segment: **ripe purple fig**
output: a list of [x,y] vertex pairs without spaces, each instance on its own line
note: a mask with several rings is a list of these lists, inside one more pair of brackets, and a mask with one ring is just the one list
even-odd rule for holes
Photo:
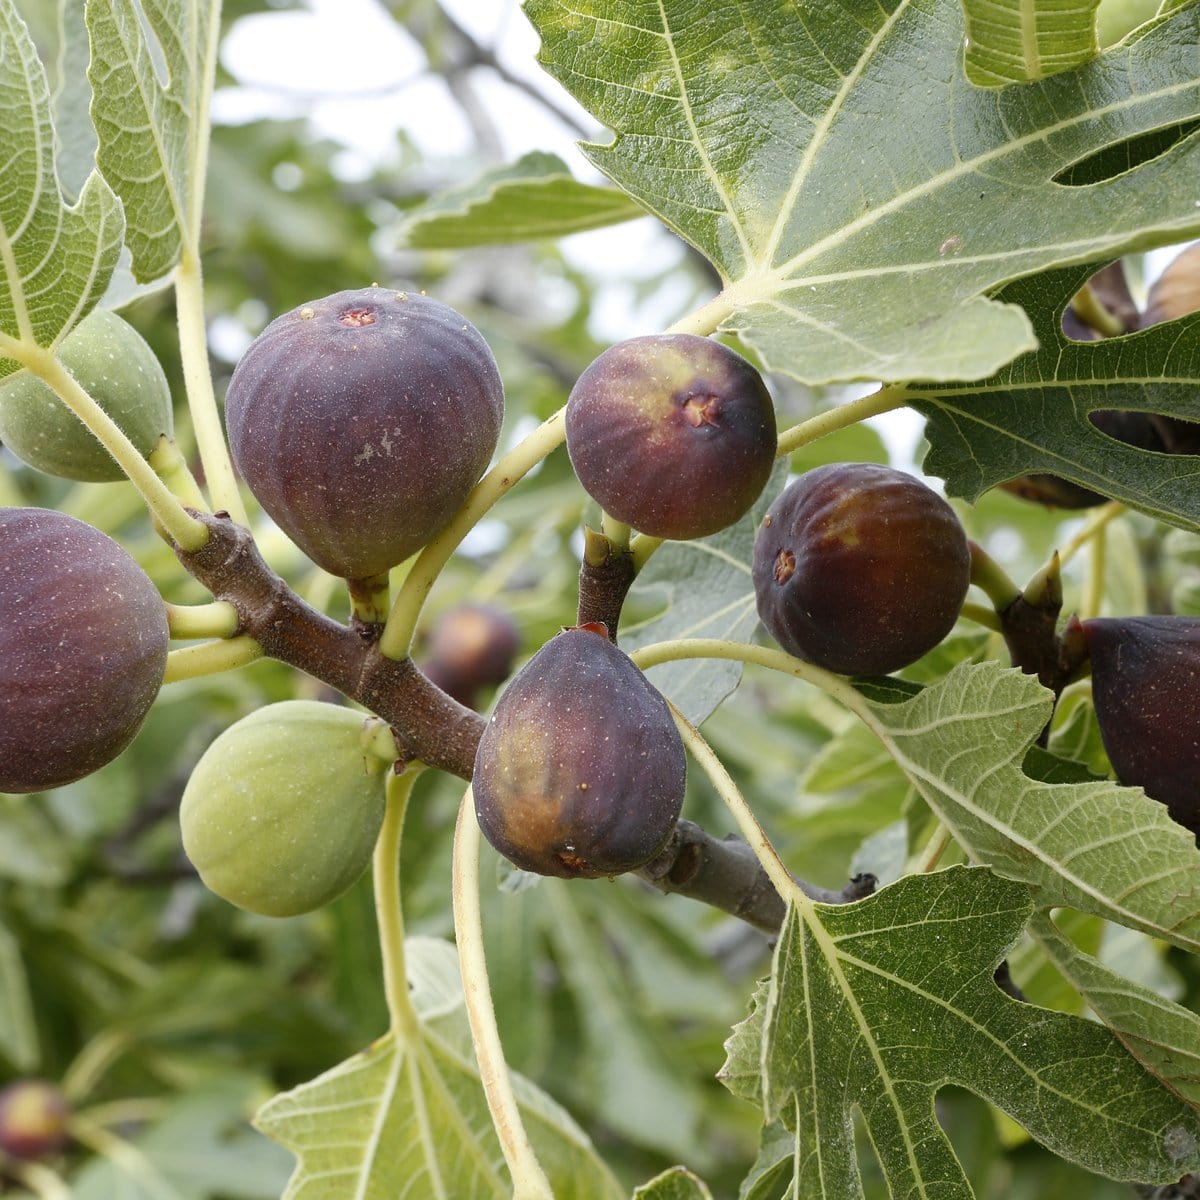
[[0,510],[0,791],[32,792],[64,785],[95,771],[117,756],[131,742],[162,684],[169,638],[164,603],[152,582],[124,548],[93,527],[58,512],[33,508],[4,508]]
[[1200,310],[1200,242],[1188,247],[1175,257],[1151,287],[1147,300],[1147,308],[1142,320],[1143,328],[1162,322],[1177,319]]
[[772,469],[777,443],[773,404],[761,376],[750,363],[717,341],[693,334],[636,337],[608,348],[581,374],[569,397],[566,414],[566,438],[570,459],[583,488],[609,515],[650,536],[689,540],[715,533],[739,519],[758,498]]
[[1092,691],[1098,724],[1108,756],[1121,784],[1142,787],[1149,796],[1165,804],[1174,820],[1200,835],[1200,617],[1156,616],[1090,619],[1082,623],[1092,665]]
[[62,1090],[48,1081],[22,1078],[0,1089],[0,1151],[14,1158],[27,1161],[45,1158],[65,1149],[69,1141],[68,1127],[70,1108]]
[[314,562],[332,573],[353,580],[375,577],[418,550],[447,523],[485,470],[497,443],[503,412],[503,388],[494,357],[480,333],[454,309],[422,295],[374,287],[340,292],[297,308],[273,321],[251,345],[235,370],[225,398],[230,442],[236,466],[263,507]]
[[495,606],[486,604],[461,604],[443,612],[432,625],[427,650],[427,659],[420,665],[424,674],[461,704],[472,707],[480,690],[503,682],[510,675],[519,645],[519,633],[511,617]]
[[541,648],[503,692],[479,744],[472,783],[479,824],[493,847],[519,867],[539,874],[571,878],[611,876],[642,866],[663,849],[679,819],[686,779],[685,751],[666,702],[630,659],[609,641],[603,624],[566,629]]
[[844,463],[814,468],[789,485],[766,513],[755,544],[753,576],[759,614],[769,633],[793,655],[840,674],[887,674],[911,663],[938,644],[955,624],[970,582],[970,554],[964,530],[949,504],[922,482],[902,472],[874,464]]

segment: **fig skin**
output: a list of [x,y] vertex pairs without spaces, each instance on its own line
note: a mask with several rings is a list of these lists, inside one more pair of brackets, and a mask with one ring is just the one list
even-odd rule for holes
[[569,397],[566,412],[566,441],[571,462],[583,488],[609,515],[650,536],[683,540],[714,534],[742,517],[762,492],[774,462],[777,440],[773,402],[760,375],[749,362],[717,341],[690,334],[640,336],[609,347],[581,374]]
[[1150,797],[1165,804],[1173,820],[1200,835],[1200,618],[1161,615],[1155,616],[1092,619],[1081,622],[1092,663],[1092,691],[1098,724],[1108,757],[1121,784],[1141,786]]
[[[173,424],[170,389],[159,361],[139,333],[113,311],[97,309],[84,318],[64,339],[58,355],[73,376],[129,438],[142,457],[148,457],[162,436],[172,436]],[[25,370],[6,378],[0,386],[0,440],[29,466],[66,479],[93,482],[125,480],[125,473],[94,435],[47,385]]]
[[251,345],[233,373],[226,396],[228,432],[235,465],[265,510],[311,559],[330,573],[349,579],[371,579],[407,558],[444,527],[486,468],[497,445],[503,413],[503,388],[495,359],[480,333],[455,310],[429,297],[375,287],[341,292],[299,307],[273,321]]
[[161,686],[169,641],[165,605],[154,585],[126,550],[95,528],[59,512],[34,508],[0,508],[0,792],[33,792],[61,786],[92,773],[116,757],[134,737]]
[[501,683],[510,676],[520,641],[519,632],[511,617],[493,605],[473,603],[458,605],[442,613],[432,625],[427,650],[427,659],[420,667],[428,678],[459,703],[473,708],[480,690]]
[[208,888],[232,904],[259,915],[286,917],[315,911],[346,891],[368,866],[384,817],[387,761],[371,750],[371,738],[383,722],[359,711],[315,701],[299,700],[272,703],[237,721],[216,738],[194,768],[181,798],[180,821],[184,850]]
[[67,1147],[70,1139],[68,1127],[70,1107],[61,1089],[48,1081],[37,1079],[20,1079],[0,1089],[0,1152],[22,1161],[39,1160],[58,1153]]
[[1166,321],[1178,319],[1200,310],[1200,244],[1192,244],[1174,258],[1151,287],[1147,299],[1147,307],[1141,322],[1143,328]]
[[914,662],[944,639],[957,619],[970,582],[970,551],[963,528],[949,504],[918,479],[888,467],[859,462],[818,466],[791,483],[768,510],[756,539],[752,572],[759,614],[770,635],[788,652],[833,672],[849,675],[884,675]]
[[686,779],[685,751],[666,702],[629,658],[609,641],[603,624],[566,629],[542,647],[503,692],[480,741],[473,776],[475,808],[482,831],[495,848],[518,867],[538,874],[568,878],[613,876],[643,866],[663,849],[679,820]]

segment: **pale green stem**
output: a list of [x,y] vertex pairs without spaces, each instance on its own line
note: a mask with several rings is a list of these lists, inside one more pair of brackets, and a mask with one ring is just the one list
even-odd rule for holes
[[1127,511],[1125,505],[1118,501],[1111,501],[1095,509],[1078,531],[1067,541],[1059,552],[1060,565],[1064,565],[1073,557],[1112,520]]
[[164,435],[148,458],[150,465],[168,488],[185,506],[198,511],[207,511],[207,504],[193,475],[176,442]]
[[20,362],[52,389],[107,449],[143,497],[152,513],[174,541],[186,550],[195,551],[206,543],[209,535],[206,527],[186,512],[176,498],[113,420],[75,379],[52,352],[15,342],[0,335],[0,350]]
[[676,321],[665,332],[669,334],[687,333],[706,337],[716,331],[722,322],[736,311],[736,305],[724,291],[710,301]]
[[970,582],[986,593],[997,611],[1001,611],[1009,606],[1021,595],[1021,591],[999,564],[975,542],[971,540],[969,544],[970,552]]
[[98,1082],[117,1059],[127,1051],[132,1043],[130,1035],[123,1031],[109,1028],[95,1035],[81,1049],[62,1076],[61,1085],[63,1093],[72,1104],[76,1104],[90,1094]]
[[109,1159],[135,1182],[140,1195],[156,1200],[178,1200],[178,1192],[153,1163],[138,1147],[86,1118],[76,1115],[70,1122],[69,1129],[74,1138],[97,1154]]
[[23,1163],[16,1160],[9,1161],[5,1159],[4,1171],[41,1200],[72,1200],[72,1190],[61,1176],[43,1164],[32,1162]]
[[232,638],[238,628],[239,620],[236,608],[228,602],[217,601],[208,604],[193,606],[185,606],[167,603],[166,608],[169,633],[172,639]]
[[1002,632],[1002,626],[998,616],[994,609],[972,602],[964,602],[961,609],[960,615],[965,618],[996,632]]
[[383,981],[391,1032],[403,1038],[417,1035],[419,1020],[409,997],[405,960],[404,930],[399,875],[400,844],[406,810],[415,780],[424,768],[422,764],[411,764],[402,774],[390,774],[387,783],[387,804],[384,820],[373,855],[373,887],[383,968]]
[[1078,615],[1081,620],[1086,620],[1100,615],[1104,598],[1107,561],[1107,526],[1101,526],[1095,532],[1091,540],[1087,572]]
[[514,1200],[554,1200],[553,1191],[526,1132],[507,1067],[495,1017],[484,949],[480,896],[479,852],[481,840],[471,790],[468,786],[460,806],[454,838],[452,877],[452,897],[455,933],[467,1015],[488,1109],[512,1178]]
[[793,902],[799,908],[807,910],[811,904],[789,872],[749,805],[715,753],[700,733],[673,704],[668,703],[685,746],[704,771],[733,818],[746,842],[750,845],[764,870],[782,899]]
[[390,597],[390,577],[387,571],[377,576],[364,579],[347,581],[352,613],[358,621],[365,625],[374,625],[381,624],[387,619]]
[[613,518],[607,513],[602,513],[602,530],[614,550],[619,552],[629,549],[631,531],[630,526]]
[[97,1125],[108,1126],[147,1122],[164,1115],[170,1106],[167,1100],[156,1098],[140,1098],[111,1101],[91,1106],[78,1115]]
[[939,822],[928,841],[915,868],[916,873],[929,873],[934,870],[945,851],[953,840],[951,832],[945,825]]
[[233,470],[216,403],[209,364],[201,266],[198,256],[185,250],[176,269],[175,282],[179,339],[184,379],[190,414],[207,485],[214,510],[227,512],[236,523],[248,527],[248,518]]
[[420,612],[441,571],[463,539],[496,502],[535,466],[563,442],[565,409],[560,409],[500,459],[472,490],[464,504],[442,531],[432,539],[420,553],[398,591],[379,643],[379,652],[392,660],[401,660],[409,655]]
[[255,640],[246,635],[232,638],[206,642],[169,651],[163,681],[164,685],[241,668],[263,657],[263,650]]
[[781,433],[778,440],[777,456],[783,456],[824,436],[855,424],[867,418],[905,407],[915,398],[917,394],[899,385],[889,385],[871,394],[805,420]]
[[1072,308],[1083,322],[1106,337],[1114,337],[1124,335],[1126,331],[1118,319],[1100,301],[1089,282],[1076,294],[1072,301]]
[[638,534],[631,543],[631,551],[635,572],[640,572],[652,555],[661,547],[665,539],[643,534]]

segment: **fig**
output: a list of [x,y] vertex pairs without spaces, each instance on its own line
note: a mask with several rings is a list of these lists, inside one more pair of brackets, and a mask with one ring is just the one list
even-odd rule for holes
[[1142,320],[1143,327],[1180,318],[1200,310],[1200,243],[1194,243],[1174,258],[1151,287],[1147,299],[1147,307]]
[[773,402],[758,371],[742,357],[713,339],[687,334],[635,337],[608,348],[583,371],[569,397],[566,412],[566,440],[570,460],[583,489],[612,517],[654,537],[690,539],[713,534],[736,521],[749,510],[765,485],[775,457],[777,441]]
[[65,1150],[69,1140],[70,1107],[61,1089],[48,1081],[36,1079],[20,1079],[0,1089],[0,1151],[16,1159],[31,1160],[41,1159]]
[[756,539],[752,573],[759,615],[769,632],[787,652],[839,674],[884,675],[914,662],[943,639],[955,623],[970,583],[970,553],[964,530],[949,504],[918,479],[888,467],[863,463],[841,463],[814,468],[791,483],[768,510]]
[[455,310],[426,296],[374,287],[340,292],[295,309],[271,322],[248,349],[232,375],[226,397],[228,431],[235,464],[263,508],[312,560],[331,573],[353,580],[376,577],[414,553],[445,525],[485,470],[497,444],[503,412],[503,389],[495,359],[480,333]]
[[296,700],[270,704],[237,721],[216,738],[193,769],[182,797],[180,820],[184,850],[208,889],[236,906],[261,915],[283,917],[315,911],[346,891],[367,867],[383,821],[386,773],[394,746],[383,722],[362,712],[318,701]]
[[166,608],[154,585],[130,555],[109,537],[83,522],[55,511],[33,508],[0,508],[0,792],[32,792],[64,785],[93,772],[117,756],[134,737],[162,684],[168,646]]
[[1200,618],[1160,615],[1154,616],[1089,619],[1082,623],[1092,667],[1092,691],[1097,720],[1108,757],[1121,784],[1142,787],[1149,796],[1165,804],[1173,820],[1200,835]]
[[612,876],[644,865],[664,848],[680,816],[686,777],[685,751],[665,700],[627,656],[609,641],[605,627],[597,623],[563,630],[541,648],[503,691],[478,747],[472,780],[476,812],[483,833],[499,852],[523,870],[573,879]]
[[[173,434],[171,397],[167,379],[154,352],[133,327],[110,310],[96,309],[86,317],[63,339],[59,358],[84,389],[117,424],[144,457],[150,456],[161,436]],[[100,442],[48,386],[25,370],[7,377],[0,386],[0,440],[27,464],[47,473],[73,480],[98,482],[124,480],[125,473]]]
[[426,676],[461,704],[472,707],[481,689],[503,682],[510,675],[519,645],[519,632],[511,618],[495,606],[475,603],[458,605],[441,614],[431,628],[426,661],[420,666]]

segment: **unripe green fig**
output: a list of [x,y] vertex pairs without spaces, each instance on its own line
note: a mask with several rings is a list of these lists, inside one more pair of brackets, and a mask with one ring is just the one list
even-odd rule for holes
[[970,582],[970,552],[964,530],[950,505],[918,479],[888,467],[862,462],[818,466],[791,483],[768,510],[756,539],[752,573],[759,614],[769,632],[787,652],[839,674],[888,674],[915,661],[945,638],[957,619]]
[[134,559],[112,539],[84,522],[55,511],[33,508],[0,508],[0,792],[34,792],[64,785],[99,769],[118,755],[134,737],[162,685],[169,640],[165,606],[155,586]]
[[481,689],[503,682],[510,675],[519,645],[519,632],[511,617],[495,605],[473,603],[458,605],[441,613],[432,626],[426,651],[427,657],[420,667],[426,676],[455,700],[468,707],[473,706]]
[[479,744],[472,780],[476,811],[482,831],[495,848],[518,867],[536,873],[567,878],[611,876],[642,866],[663,849],[679,819],[686,779],[685,751],[666,702],[629,658],[608,640],[606,628],[598,624],[564,630],[541,648],[502,693]]
[[571,463],[584,490],[611,516],[644,533],[662,538],[691,539],[715,533],[744,516],[762,491],[773,465],[777,442],[773,402],[760,375],[749,362],[717,341],[689,334],[634,337],[608,348],[582,373],[570,395],[566,411],[566,440]]
[[37,1160],[61,1152],[69,1142],[70,1107],[61,1089],[48,1081],[36,1079],[20,1079],[0,1089],[0,1152],[21,1160]]
[[1121,784],[1142,787],[1149,796],[1165,804],[1173,820],[1200,835],[1200,618],[1160,615],[1156,616],[1090,619],[1082,622],[1092,668],[1092,692],[1097,720],[1108,757]]
[[340,292],[300,307],[274,320],[254,341],[235,369],[225,397],[229,436],[235,464],[263,508],[314,562],[334,574],[353,580],[376,577],[414,553],[447,523],[485,470],[497,443],[503,412],[503,389],[494,357],[480,333],[455,310],[426,296],[375,287]]
[[382,721],[358,711],[317,701],[297,700],[270,704],[241,719],[218,736],[195,766],[184,791],[180,814],[184,850],[208,888],[232,904],[260,915],[283,917],[315,911],[347,890],[368,866],[384,815],[386,774],[394,745]]
[[[60,358],[71,374],[123,431],[143,457],[148,457],[162,436],[172,435],[173,425],[170,390],[161,365],[148,344],[134,328],[111,310],[95,309],[66,336],[60,348]],[[50,474],[73,480],[98,482],[124,480],[126,474],[99,441],[47,385],[27,371],[20,371],[0,383],[0,440],[26,463]]]

